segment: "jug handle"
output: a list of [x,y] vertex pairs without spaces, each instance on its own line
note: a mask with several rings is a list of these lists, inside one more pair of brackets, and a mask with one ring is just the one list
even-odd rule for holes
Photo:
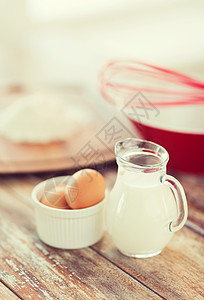
[[177,179],[172,176],[168,175],[165,175],[162,180],[165,184],[169,185],[174,195],[176,203],[177,209],[177,219],[170,222],[169,226],[169,230],[172,232],[174,232],[180,230],[184,225],[187,219],[188,215],[188,209],[187,202],[184,190],[181,184]]

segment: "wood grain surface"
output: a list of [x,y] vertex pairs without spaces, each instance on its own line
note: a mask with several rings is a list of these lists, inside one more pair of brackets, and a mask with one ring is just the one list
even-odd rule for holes
[[[94,299],[149,299],[204,299],[204,228],[203,224],[204,214],[204,177],[197,177],[178,174],[173,174],[182,182],[187,195],[189,210],[189,217],[187,225],[173,236],[168,245],[160,255],[147,259],[135,259],[124,256],[116,249],[106,232],[103,239],[93,246],[78,250],[63,250],[50,247],[41,242],[36,233],[33,206],[31,200],[31,192],[34,186],[42,180],[57,175],[71,174],[71,170],[59,174],[51,173],[32,175],[0,175],[0,294],[0,299]],[[108,166],[104,173],[109,190],[113,185],[116,177],[117,170],[114,164]]]
[[15,295],[14,291],[10,291],[7,286],[4,286],[6,285],[0,282],[0,299],[4,300],[3,299],[15,300],[19,299],[19,297]]

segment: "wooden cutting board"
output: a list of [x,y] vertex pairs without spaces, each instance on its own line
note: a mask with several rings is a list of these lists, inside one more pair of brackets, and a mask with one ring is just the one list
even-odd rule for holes
[[[91,144],[91,148],[92,154],[88,155],[84,155],[83,152],[87,146],[86,143],[82,148],[80,143],[76,141],[72,142],[72,144],[70,147],[70,141],[52,143],[45,145],[19,144],[15,144],[9,141],[2,137],[0,137],[0,173],[19,173],[32,172],[55,171],[60,170],[80,168],[88,166],[92,166],[100,164],[102,168],[108,161],[112,161],[115,157],[113,152],[109,151],[103,147],[96,147],[96,145]],[[80,141],[80,135],[79,138]]]
[[[55,142],[43,145],[44,144],[30,144],[26,143],[16,144],[2,136],[0,136],[0,173],[13,173],[36,172],[53,171],[86,167],[86,166],[103,165],[110,161],[115,159],[113,147],[107,149],[107,147],[96,138],[96,126],[99,122],[99,119],[102,125],[103,123],[100,116],[96,115],[96,124],[89,129],[85,128],[78,134],[72,138],[63,142]],[[4,97],[0,97],[0,110],[7,106],[9,100]],[[12,102],[15,98],[12,94]],[[90,107],[90,109],[94,109],[94,107]]]

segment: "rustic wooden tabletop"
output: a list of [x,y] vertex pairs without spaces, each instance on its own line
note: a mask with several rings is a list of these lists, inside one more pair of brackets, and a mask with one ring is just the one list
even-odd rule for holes
[[[0,175],[0,182],[0,299],[4,300],[17,299],[118,299],[126,300],[133,299],[204,299],[204,176],[191,176],[174,174],[182,183],[187,195],[189,210],[188,220],[184,228],[175,234],[170,242],[160,255],[152,258],[142,259],[135,259],[124,256],[116,249],[107,233],[100,242],[90,247],[78,250],[62,250],[49,247],[39,240],[36,232],[33,206],[31,200],[31,189],[43,179],[52,177],[53,173],[37,175]],[[114,164],[109,166],[104,172],[109,189],[113,185],[117,170]]]

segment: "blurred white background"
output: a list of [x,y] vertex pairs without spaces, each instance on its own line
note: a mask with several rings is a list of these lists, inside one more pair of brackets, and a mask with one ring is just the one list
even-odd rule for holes
[[100,69],[110,59],[136,59],[180,71],[204,80],[204,0],[173,0],[169,1],[157,0],[119,0],[115,1],[101,0],[96,1],[92,0],[85,1],[79,0],[0,0],[0,83],[14,82],[26,84],[52,83],[82,85],[94,90],[97,86],[97,76]]

